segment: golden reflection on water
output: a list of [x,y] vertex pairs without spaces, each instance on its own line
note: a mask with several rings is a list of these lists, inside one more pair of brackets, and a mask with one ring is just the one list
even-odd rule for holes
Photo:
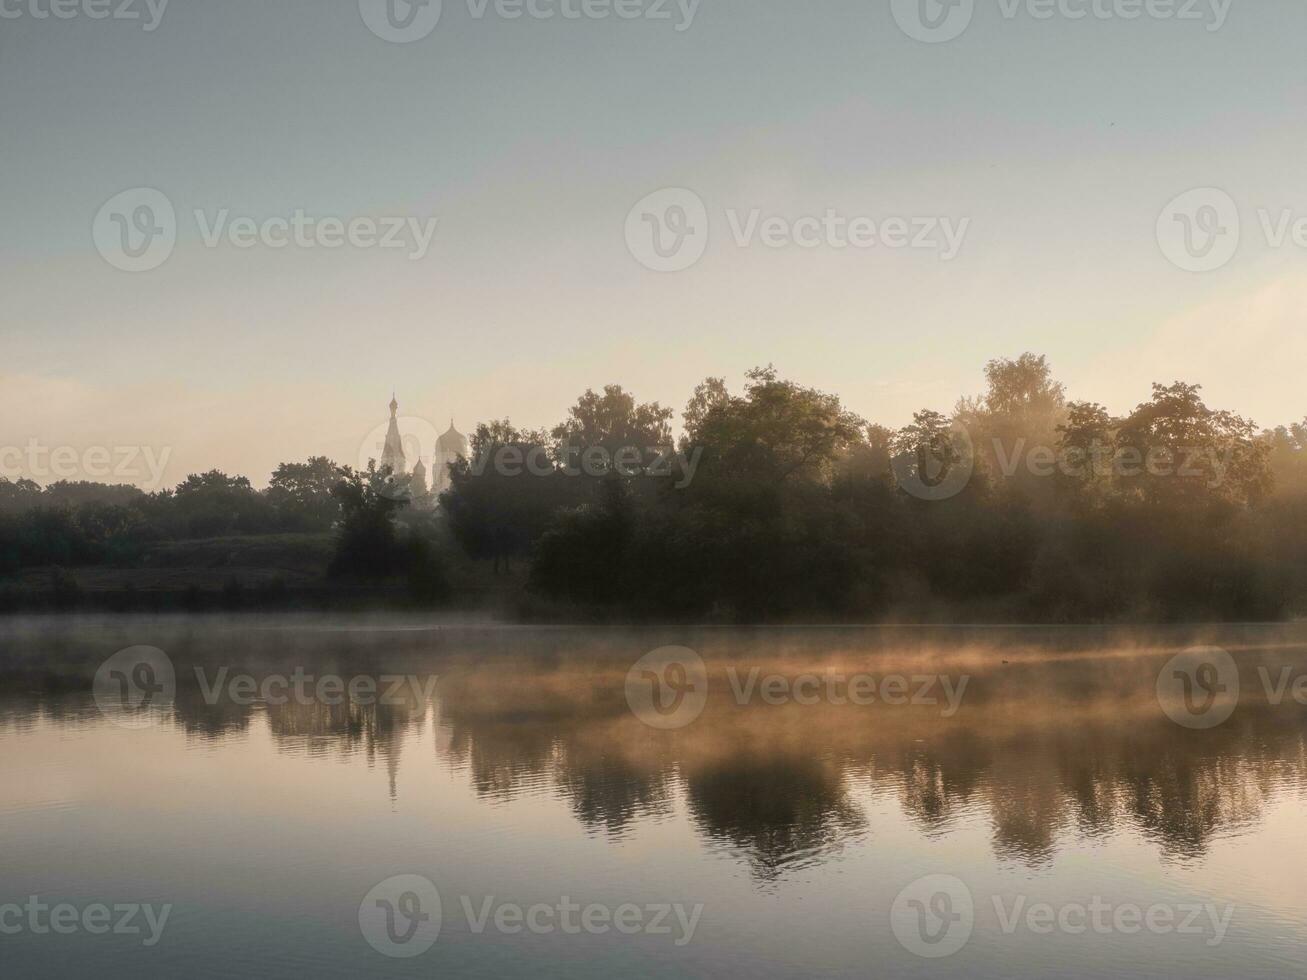
[[[262,730],[277,755],[360,761],[386,772],[391,799],[403,799],[406,769],[437,763],[460,775],[483,805],[496,806],[542,791],[563,802],[587,831],[619,840],[643,822],[668,819],[680,799],[702,842],[736,857],[760,883],[830,859],[871,831],[867,800],[889,801],[922,838],[943,838],[980,814],[988,822],[993,857],[1038,869],[1066,842],[1126,833],[1153,845],[1164,862],[1200,862],[1219,838],[1248,833],[1277,799],[1301,796],[1306,772],[1303,732],[1307,709],[1291,701],[1271,705],[1259,687],[1256,668],[1307,667],[1307,648],[1293,628],[1147,636],[1104,632],[716,631],[302,631],[166,624],[138,625],[129,640],[120,626],[52,640],[35,630],[6,635],[0,703],[0,742],[39,723],[79,730],[104,723],[87,695],[88,671],[119,646],[148,641],[166,650],[178,666],[178,694],[162,725],[192,746],[231,744]],[[738,704],[729,671],[733,669],[788,676],[943,675],[968,681],[955,714],[936,704]],[[195,669],[211,678],[223,667],[259,678],[300,667],[313,675],[438,677],[430,700],[409,684],[397,704],[242,704],[206,701]],[[1221,640],[1238,658],[1246,696],[1229,722],[1207,732],[1182,729],[1163,716],[1154,694],[1159,665],[1184,646]],[[709,664],[709,699],[699,720],[679,731],[652,731],[628,709],[623,687],[628,667],[645,652],[668,641],[693,646]],[[425,747],[413,752],[414,733],[422,733]]]

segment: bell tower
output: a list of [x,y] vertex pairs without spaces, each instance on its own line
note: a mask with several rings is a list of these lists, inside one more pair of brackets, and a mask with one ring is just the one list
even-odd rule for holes
[[390,405],[390,419],[382,454],[379,464],[382,469],[389,467],[395,476],[400,476],[407,473],[407,465],[397,421],[398,402],[393,393]]

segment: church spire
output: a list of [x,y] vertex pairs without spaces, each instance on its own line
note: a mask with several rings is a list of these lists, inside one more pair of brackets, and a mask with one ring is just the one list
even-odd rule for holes
[[389,467],[395,476],[406,474],[407,470],[406,461],[402,440],[398,427],[397,420],[398,403],[396,395],[392,392],[392,400],[390,404],[390,411],[391,415],[381,458],[379,464],[383,469]]

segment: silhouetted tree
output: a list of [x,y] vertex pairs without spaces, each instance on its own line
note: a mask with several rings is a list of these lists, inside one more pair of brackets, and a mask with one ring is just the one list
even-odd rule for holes
[[332,491],[340,506],[342,516],[338,525],[336,550],[330,569],[332,575],[379,579],[401,572],[404,562],[405,552],[399,541],[394,519],[397,512],[407,504],[395,491],[395,484],[388,468],[379,471],[373,461],[365,472],[349,471]]
[[304,463],[282,463],[272,475],[267,492],[267,498],[280,517],[283,527],[310,530],[325,530],[331,528],[341,516],[340,500],[333,492],[337,485],[347,477],[347,469],[324,457],[313,457]]
[[454,536],[472,558],[493,560],[495,573],[508,569],[513,558],[525,558],[561,508],[576,504],[580,487],[560,474],[546,433],[519,430],[506,421],[479,425],[470,442],[472,460],[460,459],[450,466],[450,487],[440,496]]

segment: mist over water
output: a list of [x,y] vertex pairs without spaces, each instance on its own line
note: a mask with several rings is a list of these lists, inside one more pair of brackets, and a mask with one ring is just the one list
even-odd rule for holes
[[[1307,670],[1307,628],[1296,626],[1149,630],[1021,629],[540,629],[343,620],[165,618],[67,621],[12,620],[0,627],[0,901],[171,903],[163,939],[148,949],[134,936],[4,936],[5,957],[21,977],[51,969],[106,976],[234,975],[255,965],[265,975],[539,975],[700,976],[733,963],[761,976],[863,975],[881,968],[906,976],[1281,976],[1302,974],[1296,950],[1307,933],[1307,888],[1298,875],[1307,768],[1303,707],[1280,680]],[[492,902],[703,905],[692,938],[476,929],[478,910]],[[1209,933],[1041,934],[1011,917],[1027,905],[1094,902],[1233,909],[1218,945]],[[403,873],[429,878],[444,899],[441,937],[427,953],[409,960],[380,957],[359,933],[358,906],[378,882]],[[895,898],[918,877],[939,873],[966,882],[976,909],[966,956],[927,961],[907,951],[891,929]],[[1203,731],[1177,725],[1158,704],[1158,672],[1181,650],[1220,644],[1236,660],[1242,694],[1228,721]],[[702,711],[683,727],[655,730],[633,710],[623,686],[636,660],[671,643],[697,652],[707,669]],[[98,708],[91,677],[112,653],[142,643],[165,651],[176,669],[176,694],[127,726]],[[345,692],[315,686],[324,675],[340,678]]]

